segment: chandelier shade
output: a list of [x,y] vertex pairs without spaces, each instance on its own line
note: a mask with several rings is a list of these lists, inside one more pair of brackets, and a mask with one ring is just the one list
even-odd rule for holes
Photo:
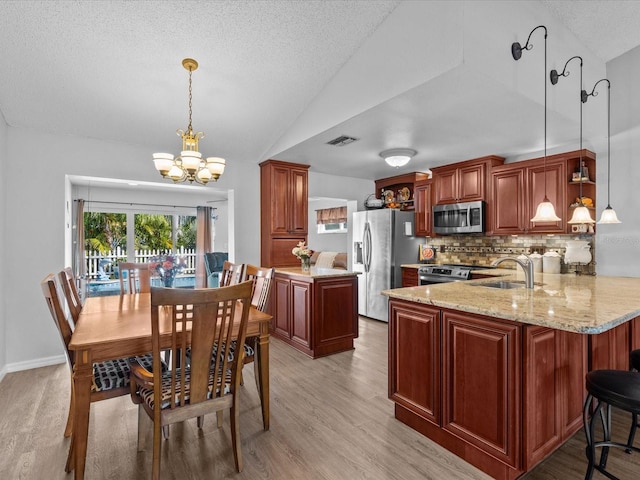
[[194,132],[192,126],[192,72],[198,68],[198,64],[195,60],[187,58],[182,61],[183,67],[189,71],[189,123],[186,130],[179,129],[175,132],[182,138],[182,150],[179,156],[168,153],[153,153],[153,160],[155,168],[164,178],[168,178],[177,183],[187,181],[205,185],[211,180],[216,181],[224,172],[226,161],[219,157],[208,157],[204,160],[199,150],[199,139],[204,138],[204,132]]

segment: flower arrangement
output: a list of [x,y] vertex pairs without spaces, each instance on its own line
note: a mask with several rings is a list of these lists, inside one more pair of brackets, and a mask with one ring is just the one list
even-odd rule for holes
[[157,273],[165,287],[172,287],[176,275],[184,269],[185,265],[184,259],[175,255],[162,255],[151,258],[150,267],[151,271]]
[[301,241],[292,249],[292,253],[301,260],[301,266],[303,271],[309,271],[310,267],[310,258],[313,252],[306,246],[305,241]]

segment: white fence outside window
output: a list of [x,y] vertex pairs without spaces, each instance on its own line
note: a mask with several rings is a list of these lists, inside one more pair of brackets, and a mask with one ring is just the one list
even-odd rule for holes
[[[87,265],[86,273],[88,281],[104,279],[107,276],[112,279],[117,278],[116,273],[116,269],[118,262],[127,261],[127,253],[125,249],[117,248],[118,249],[106,252],[93,251],[85,251],[86,267]],[[134,258],[136,263],[148,263],[155,257],[168,254],[175,255],[183,259],[185,264],[182,274],[194,274],[195,270],[196,254],[195,249],[186,249],[182,247],[171,253],[159,250],[135,250]]]

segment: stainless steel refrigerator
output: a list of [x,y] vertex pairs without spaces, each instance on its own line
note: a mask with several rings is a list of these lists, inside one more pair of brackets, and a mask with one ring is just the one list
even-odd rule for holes
[[401,264],[418,263],[419,239],[414,236],[414,213],[384,208],[386,209],[353,212],[353,251],[352,270],[358,273],[358,310],[361,315],[388,322],[388,298],[380,294],[382,290],[402,287]]

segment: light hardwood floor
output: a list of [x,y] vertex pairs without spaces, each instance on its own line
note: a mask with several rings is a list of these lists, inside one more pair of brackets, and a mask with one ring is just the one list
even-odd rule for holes
[[[170,438],[163,442],[162,479],[294,479],[317,480],[390,479],[398,480],[485,479],[489,477],[418,433],[393,418],[393,404],[387,397],[387,324],[362,318],[356,350],[312,360],[274,338],[271,345],[271,430],[262,431],[259,399],[253,381],[252,365],[245,367],[245,384],[241,393],[241,433],[244,471],[237,475],[234,468],[227,416],[222,430],[217,428],[214,416],[207,418],[202,432],[197,429],[194,421],[172,426]],[[68,405],[69,373],[66,364],[8,374],[0,384],[0,479],[70,479],[64,468],[69,439],[62,438]],[[151,451],[136,453],[137,408],[127,396],[92,404],[86,479],[145,479],[150,477]],[[584,478],[586,463],[584,455],[584,434],[580,431],[565,445],[526,476],[526,480],[549,479],[567,480]],[[609,458],[612,471],[624,479],[640,479],[640,454],[628,455],[620,451],[612,451]],[[616,414],[614,431],[623,437],[628,433],[629,419]],[[594,479],[605,478],[596,472]]]

